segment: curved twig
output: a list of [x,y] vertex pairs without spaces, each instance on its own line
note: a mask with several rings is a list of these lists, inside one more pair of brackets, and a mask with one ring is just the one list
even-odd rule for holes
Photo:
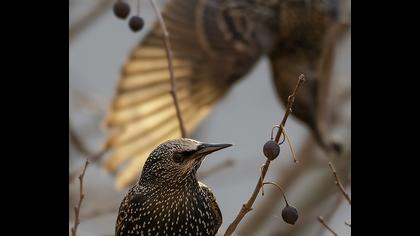
[[277,187],[281,192],[283,196],[283,197],[285,200],[286,205],[288,206],[289,204],[286,197],[284,192],[282,188],[277,184],[273,182],[264,182],[263,185],[267,184],[271,184]]
[[163,35],[163,39],[168,62],[168,66],[171,84],[171,88],[170,93],[173,99],[180,128],[181,134],[183,138],[187,137],[187,135],[182,117],[182,115],[180,111],[178,99],[176,91],[176,84],[173,67],[173,55],[169,38],[169,33],[166,27],[165,21],[164,21],[162,16],[156,3],[155,0],[150,0],[151,3],[158,18],[162,31]]

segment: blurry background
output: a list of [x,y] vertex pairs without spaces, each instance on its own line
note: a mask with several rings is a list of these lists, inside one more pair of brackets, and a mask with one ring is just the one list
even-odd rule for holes
[[[234,143],[233,147],[211,155],[204,162],[199,172],[205,183],[213,189],[223,214],[223,224],[219,232],[224,232],[239,211],[242,205],[249,197],[255,186],[261,164],[266,160],[261,151],[263,144],[269,139],[271,127],[279,122],[285,111],[275,94],[268,62],[264,57],[245,79],[240,81],[222,102],[220,102],[191,137],[201,141]],[[297,165],[293,163],[287,144],[282,146],[280,157],[274,161],[266,177],[266,181],[275,181],[285,188],[289,203],[297,208],[300,214],[295,226],[287,225],[281,218],[281,211],[285,204],[277,190],[270,186],[265,187],[266,195],[258,197],[253,209],[244,219],[236,232],[241,236],[254,235],[332,235],[316,221],[316,216],[322,215],[333,229],[341,236],[350,235],[352,231],[343,222],[351,222],[351,208],[338,191],[336,187],[325,156],[313,143],[306,128],[294,118],[290,117],[287,124],[287,130],[301,162]],[[141,1],[140,15],[145,19],[146,27],[139,33],[133,33],[129,30],[127,21],[118,20],[113,14],[111,9],[113,1],[102,0],[103,10],[98,11],[98,15],[92,23],[82,30],[70,35],[69,44],[69,110],[72,129],[90,152],[100,150],[106,131],[101,129],[100,124],[114,93],[118,81],[120,69],[130,52],[138,43],[154,22],[155,16],[148,1]],[[78,230],[80,236],[99,236],[114,235],[114,231],[117,209],[127,189],[121,192],[116,191],[114,187],[113,176],[107,173],[97,164],[89,165],[85,178],[85,197],[81,212],[81,223]],[[332,131],[335,138],[342,140],[346,145],[345,152],[337,161],[336,168],[343,182],[348,183],[346,190],[350,193],[350,94],[351,41],[349,32],[337,50],[337,60],[333,78],[339,89],[333,91],[341,93],[344,89],[344,102],[338,105],[337,128]],[[89,1],[69,0],[69,19],[71,28],[82,17],[93,9],[99,1]],[[70,177],[77,175],[84,162],[84,157],[70,142],[69,147]],[[70,197],[69,207],[70,213],[69,230],[73,223],[73,207],[79,197],[79,184],[76,177],[69,185]],[[128,1],[134,11],[137,1]],[[157,1],[161,7],[165,1]]]

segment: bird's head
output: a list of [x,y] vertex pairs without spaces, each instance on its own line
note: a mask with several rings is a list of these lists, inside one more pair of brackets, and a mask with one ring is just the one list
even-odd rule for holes
[[143,168],[143,172],[140,181],[144,181],[150,183],[163,184],[169,186],[181,183],[190,177],[195,178],[195,174],[204,158],[211,153],[231,146],[231,144],[213,144],[200,142],[192,139],[183,138],[181,139],[176,139],[167,141],[161,144],[151,152]]

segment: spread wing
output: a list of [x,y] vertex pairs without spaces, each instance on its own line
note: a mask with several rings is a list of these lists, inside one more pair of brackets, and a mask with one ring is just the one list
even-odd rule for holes
[[[168,29],[172,46],[174,71],[180,105],[187,132],[191,133],[209,113],[214,105],[223,97],[234,82],[248,72],[260,57],[262,44],[254,36],[253,31],[256,27],[246,26],[252,23],[247,14],[240,15],[236,14],[237,9],[223,6],[227,1],[215,0],[170,0],[162,13]],[[111,131],[105,145],[112,153],[110,158],[104,162],[104,166],[107,171],[116,172],[116,185],[118,189],[130,184],[139,176],[143,165],[150,152],[159,144],[169,139],[180,137],[180,133],[172,98],[169,93],[170,83],[167,60],[160,27],[157,23],[154,28],[134,50],[123,67],[117,90],[105,122],[106,127]],[[267,37],[259,37],[260,41],[267,42]]]

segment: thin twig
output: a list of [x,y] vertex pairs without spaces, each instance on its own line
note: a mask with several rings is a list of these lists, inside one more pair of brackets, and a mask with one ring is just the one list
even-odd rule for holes
[[[308,136],[305,141],[302,145],[299,156],[304,156],[305,158],[300,161],[299,167],[295,169],[287,168],[282,168],[276,171],[277,176],[275,182],[279,183],[282,187],[287,188],[293,185],[297,180],[297,178],[307,171],[311,167],[313,166],[315,160],[314,155],[319,152],[314,152],[313,150],[318,147],[313,140],[311,136]],[[258,229],[263,228],[266,223],[270,221],[267,219],[274,214],[273,212],[276,208],[272,206],[278,202],[277,193],[272,192],[268,192],[259,205],[257,210],[247,219],[247,223],[243,225],[238,233],[244,232],[247,235],[258,235]],[[286,227],[289,228],[295,228],[293,227]],[[277,235],[275,234],[268,234],[271,235]],[[300,213],[303,217],[305,216]]]
[[156,0],[150,0],[151,3],[157,16],[162,30],[164,43],[168,62],[168,66],[171,84],[171,88],[170,93],[172,96],[176,111],[177,116],[179,123],[181,134],[183,138],[187,137],[187,135],[182,117],[180,110],[179,105],[178,99],[176,91],[176,84],[173,67],[173,55],[169,38],[169,33],[166,27],[166,25],[161,14],[159,9],[155,1]]
[[330,228],[324,220],[322,216],[318,216],[317,218],[320,223],[335,236],[339,236],[338,235],[335,231]]
[[82,202],[84,198],[83,187],[83,181],[86,170],[89,163],[88,159],[86,159],[84,167],[81,174],[79,176],[80,186],[80,190],[79,201],[77,205],[77,206],[74,207],[75,218],[74,225],[71,230],[72,236],[76,236],[78,226],[80,223],[79,215]]
[[349,196],[345,191],[343,186],[340,180],[332,163],[330,162],[329,161],[329,166],[331,169],[335,178],[335,183],[339,189],[340,191],[349,203],[351,206],[351,200]]
[[[331,208],[326,214],[323,220],[330,221],[339,208],[340,204],[342,200],[341,196],[337,196],[334,202],[331,206]],[[323,235],[324,231],[321,227],[316,235],[315,233],[314,235],[321,236]]]
[[[308,171],[318,170],[318,167],[325,167],[325,163],[320,160],[326,155],[315,142],[311,135],[307,135],[297,156],[305,157],[300,160],[299,167],[295,169],[283,168],[276,171],[275,181],[281,184],[282,187],[286,188],[294,184],[302,175]],[[277,195],[272,192],[268,192],[258,205],[258,209],[252,214],[248,216],[246,224],[242,225],[238,233],[242,232],[246,235],[258,235],[259,230],[266,228],[270,221],[269,219],[274,213],[278,209],[272,206],[278,202]],[[310,194],[301,194],[299,208],[301,209],[299,214],[301,215],[300,220],[301,225],[310,224],[311,221],[316,218],[319,213],[316,213],[317,206],[321,205],[321,202],[336,190],[336,186],[329,185],[333,187],[331,192],[328,186],[322,184],[316,190]],[[343,127],[343,120],[340,114],[346,110],[338,109],[348,102],[351,97],[351,93],[347,92],[347,96],[341,96],[334,100],[334,107],[331,120],[331,127]],[[299,228],[293,227],[283,227],[280,229],[273,229],[272,233],[266,235],[280,235],[284,236],[299,235]],[[343,149],[343,156],[337,160],[340,162],[345,162],[350,159],[350,153],[348,149]],[[318,181],[322,183],[328,182],[328,175],[326,175],[325,181]],[[347,141],[342,144],[348,146],[349,139],[344,139]],[[347,122],[344,126],[349,128]],[[345,91],[350,91],[348,87]],[[338,197],[342,198],[341,193]]]
[[281,127],[284,127],[288,118],[288,117],[292,111],[292,108],[295,98],[297,92],[300,87],[305,80],[305,77],[302,73],[299,77],[298,83],[297,84],[292,94],[288,96],[288,101],[286,109],[286,112],[280,125],[281,126],[279,129],[276,135],[276,139],[275,137],[276,142],[278,142],[280,138],[281,132],[282,134],[282,129]]
[[79,212],[80,214],[81,205],[85,195],[84,196],[83,187],[83,182],[85,174],[87,167],[91,162],[95,162],[96,161],[107,152],[107,149],[102,149],[102,150],[95,154],[87,158],[86,159],[83,169],[81,173],[78,178],[79,178],[80,185],[79,192],[79,200],[77,204],[74,208],[75,218],[73,227],[71,229],[72,236],[76,236],[78,226],[80,223]]
[[283,134],[286,139],[290,149],[293,159],[295,163],[298,163],[298,159],[297,161],[296,157],[291,141],[288,136],[286,130],[284,126],[282,126]]
[[[252,210],[252,207],[260,190],[262,186],[262,182],[264,179],[270,165],[271,161],[267,159],[262,169],[261,177],[257,180],[257,184],[251,196],[247,202],[242,207],[240,211],[234,220],[229,226],[224,235],[225,236],[230,236],[234,232],[241,221],[248,212]],[[286,111],[280,124],[280,128],[278,130],[275,140],[278,143],[280,139],[280,136],[283,130],[282,127],[284,127],[286,123],[288,117],[292,111],[292,108],[296,94],[298,90],[301,86],[305,79],[304,74],[300,75],[296,86],[292,94],[289,96]]]
[[347,222],[345,222],[345,225],[349,226],[350,228],[351,226],[351,224]]
[[263,185],[268,184],[270,184],[276,186],[281,192],[285,201],[286,205],[290,205],[289,204],[286,197],[284,192],[282,188],[277,184],[273,182],[264,182]]

